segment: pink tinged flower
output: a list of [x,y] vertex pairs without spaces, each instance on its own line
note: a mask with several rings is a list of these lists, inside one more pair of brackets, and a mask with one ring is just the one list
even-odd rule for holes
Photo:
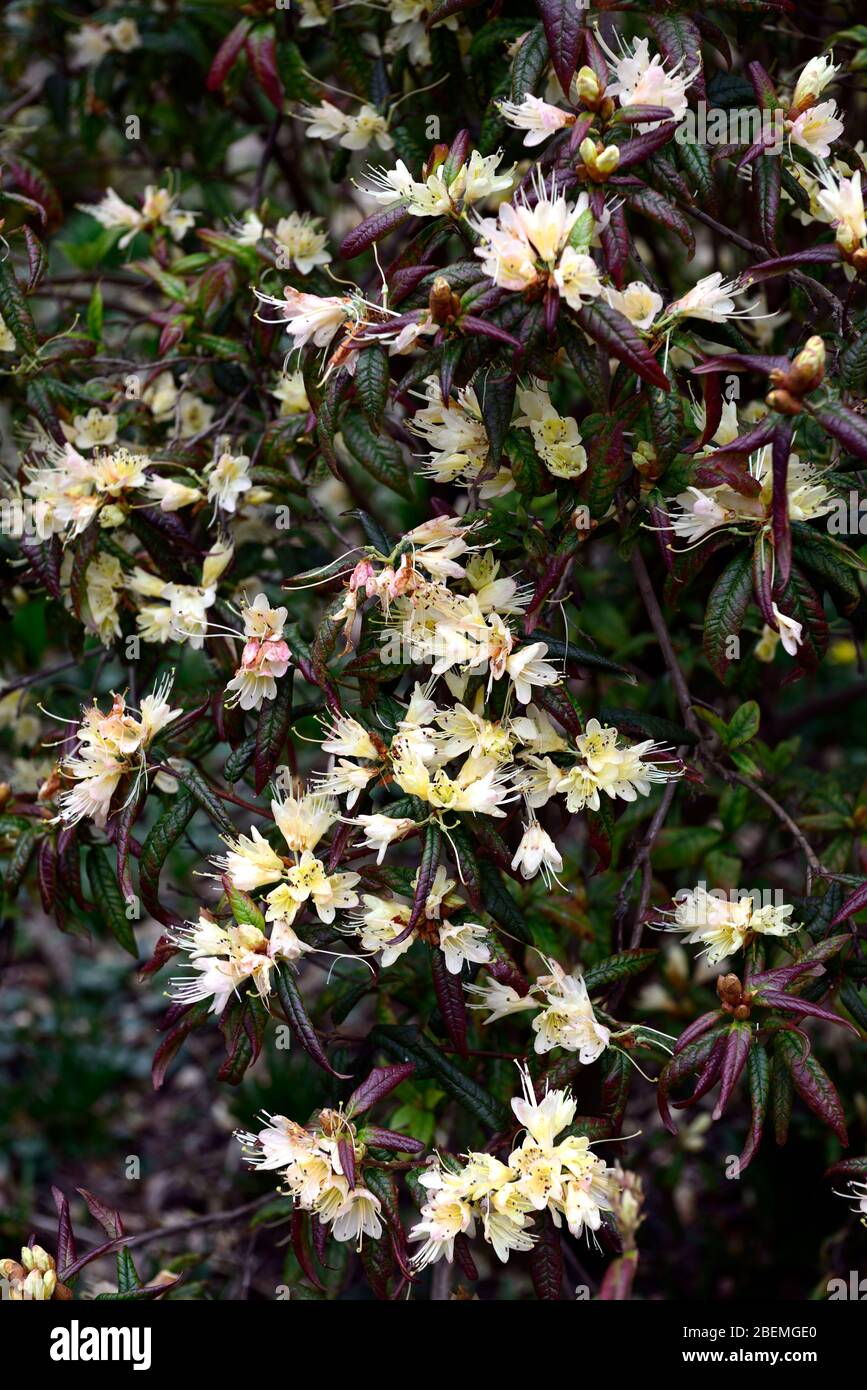
[[[608,86],[607,95],[618,98],[621,107],[641,105],[669,108],[674,119],[681,120],[687,108],[686,92],[701,70],[701,62],[689,72],[685,71],[683,59],[668,70],[659,54],[654,54],[651,59],[648,38],[633,40],[632,48],[617,54],[601,43],[610,60],[615,81]],[[652,122],[639,127],[640,131],[652,129],[656,123]]]
[[258,300],[270,304],[279,310],[278,321],[285,322],[287,332],[294,338],[296,347],[301,348],[311,340],[316,347],[324,347],[328,345],[336,332],[352,314],[351,301],[347,298],[309,294],[287,286],[284,290],[284,300],[256,292]]
[[527,92],[521,103],[503,101],[496,103],[504,119],[515,128],[525,131],[524,145],[529,148],[540,144],[552,133],[574,122],[575,116]]
[[736,310],[734,296],[742,293],[744,288],[734,280],[726,281],[721,272],[716,271],[698,281],[694,287],[670,305],[665,314],[666,319],[679,317],[699,319],[711,322],[723,322],[730,317],[747,317],[750,310]]

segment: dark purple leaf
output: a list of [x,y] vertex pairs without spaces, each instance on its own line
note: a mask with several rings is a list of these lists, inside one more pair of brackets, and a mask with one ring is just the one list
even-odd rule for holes
[[62,1270],[76,1261],[76,1247],[74,1234],[71,1221],[68,1201],[64,1193],[57,1186],[52,1186],[52,1195],[58,1215],[58,1228],[56,1242],[55,1256],[57,1268]]
[[856,1036],[860,1036],[857,1028],[847,1020],[813,1002],[779,991],[763,989],[756,1002],[763,1006],[787,1011],[803,1017],[815,1017],[846,1028]]
[[867,420],[839,402],[815,408],[814,417],[826,432],[839,441],[847,452],[867,461]]
[[430,954],[432,975],[438,1006],[449,1037],[461,1057],[467,1057],[467,1030],[468,1024],[464,990],[460,975],[456,975],[448,970],[443,952],[437,947],[433,947]]
[[219,47],[212,62],[206,82],[207,89],[212,92],[220,88],[233,65],[244,44],[251,25],[251,20],[244,19],[234,26]]
[[564,94],[568,95],[581,50],[583,30],[583,15],[574,0],[536,0],[536,5],[543,22],[552,64],[559,80]]
[[351,259],[359,255],[373,244],[384,237],[409,218],[405,205],[401,202],[371,214],[367,217],[344,238],[339,250],[340,256],[345,259]]
[[623,174],[629,169],[647,159],[671,140],[677,128],[677,122],[667,121],[653,130],[639,135],[620,146],[620,159],[617,170],[617,174]]
[[415,1063],[409,1062],[374,1068],[366,1079],[355,1089],[347,1102],[346,1111],[351,1118],[363,1113],[386,1096],[415,1071]]
[[389,1129],[376,1126],[364,1126],[359,1135],[363,1142],[369,1146],[376,1147],[399,1153],[420,1154],[426,1151],[426,1145],[417,1139],[404,1135]]
[[338,1073],[330,1064],[302,1001],[291,967],[287,962],[277,967],[275,974],[276,991],[287,1022],[303,1048],[320,1067],[331,1075],[346,1079],[346,1074]]
[[775,552],[776,578],[781,587],[786,587],[791,572],[792,546],[787,485],[788,466],[793,434],[793,424],[790,417],[776,424],[772,449],[773,486],[772,507],[772,532]]
[[644,380],[664,391],[670,390],[669,380],[632,323],[623,315],[600,300],[595,300],[582,308],[577,317],[578,326],[610,354],[622,361]]
[[718,1099],[712,1114],[714,1120],[720,1118],[730,1098],[734,1088],[746,1064],[752,1040],[752,1033],[749,1023],[735,1023],[730,1027],[722,1061],[720,1088]]

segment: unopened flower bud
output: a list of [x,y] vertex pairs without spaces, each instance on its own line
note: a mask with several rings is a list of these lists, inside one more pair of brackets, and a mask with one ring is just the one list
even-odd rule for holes
[[596,159],[596,168],[598,172],[607,175],[613,173],[619,165],[620,159],[620,153],[619,148],[615,145],[610,145],[605,147]]
[[594,167],[597,155],[597,149],[596,142],[588,136],[581,141],[579,148],[579,156],[583,163],[589,167]]
[[448,156],[450,147],[448,143],[441,142],[435,145],[423,167],[423,178],[427,178],[432,173],[443,164]]
[[460,299],[451,289],[445,277],[437,276],[434,281],[429,294],[429,309],[432,321],[438,324],[444,324],[456,318],[460,312]]
[[724,1005],[735,1007],[740,1003],[742,992],[741,982],[735,974],[728,974],[717,978],[717,992]]
[[584,167],[583,172],[595,181],[602,181],[606,178],[617,168],[620,158],[619,147],[612,145],[604,148],[590,137],[585,137],[579,147],[579,155]]
[[43,1276],[42,1279],[45,1299],[51,1299],[57,1286],[57,1277],[56,1273],[53,1269],[49,1269]]
[[660,471],[655,447],[650,441],[642,440],[636,445],[632,459],[634,467],[644,478],[653,479],[659,476]]
[[43,1276],[37,1269],[32,1269],[24,1282],[22,1293],[24,1300],[29,1299],[35,1301],[44,1301],[46,1297],[44,1287]]
[[800,395],[806,394],[820,385],[824,376],[826,355],[824,341],[818,334],[810,337],[804,347],[795,357],[788,375],[787,385],[789,390]]
[[765,398],[767,405],[781,414],[788,415],[796,415],[802,412],[803,408],[802,403],[787,390],[782,388],[770,391]]
[[593,69],[584,64],[578,71],[575,78],[575,89],[579,101],[590,109],[595,109],[603,98],[605,89]]

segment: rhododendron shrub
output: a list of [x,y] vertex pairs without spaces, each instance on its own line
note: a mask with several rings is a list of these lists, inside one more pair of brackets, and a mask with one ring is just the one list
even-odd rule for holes
[[[865,1207],[865,783],[863,478],[867,460],[867,252],[862,135],[864,31],[842,5],[802,29],[786,0],[586,8],[572,0],[208,5],[8,6],[3,74],[0,370],[3,378],[2,605],[7,626],[0,714],[4,929],[13,981],[69,959],[110,961],[128,1012],[157,1022],[152,1096],[131,1079],[137,1106],[172,1131],[171,1104],[195,1078],[202,1110],[222,1117],[232,1180],[206,1222],[257,1226],[256,1264],[225,1296],[521,1299],[755,1295],[803,1298],[846,1265],[847,1241]],[[90,1193],[85,1198],[111,1246],[76,1262],[68,1201],[55,1189],[61,1224],[0,1265],[15,1300],[80,1297],[79,1268],[117,1250],[120,1296],[213,1297],[217,1275],[135,1266],[112,1207]],[[709,1234],[714,1218],[764,1251],[736,1291]],[[808,1199],[795,1255],[779,1236],[781,1191],[793,1168]],[[57,1045],[91,1004],[71,990]],[[33,1229],[18,1194],[9,1249]],[[134,1138],[116,1130],[110,1144],[120,1171]],[[32,1184],[17,1147],[9,1178]]]

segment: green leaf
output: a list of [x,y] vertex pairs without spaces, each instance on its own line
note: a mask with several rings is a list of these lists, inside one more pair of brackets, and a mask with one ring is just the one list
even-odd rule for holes
[[104,308],[101,286],[98,282],[93,289],[87,310],[86,325],[89,336],[96,342],[101,342],[103,336]]
[[506,436],[504,446],[519,493],[526,501],[531,501],[535,498],[553,490],[554,484],[544,468],[536,452],[531,436],[523,430],[511,429]]
[[511,97],[513,102],[520,103],[527,93],[534,93],[549,62],[549,53],[544,27],[541,23],[530,29],[519,47],[512,64]]
[[183,789],[172,798],[170,804],[154,824],[144,842],[139,862],[139,877],[142,902],[149,913],[163,924],[172,928],[183,926],[183,919],[171,910],[164,907],[159,900],[159,880],[162,867],[170,851],[183,834],[196,809],[195,800],[187,790]]
[[604,723],[613,725],[631,736],[649,736],[655,740],[676,745],[693,745],[697,743],[697,736],[679,724],[655,714],[618,707],[603,705],[598,709],[598,716]]
[[374,1027],[369,1038],[370,1045],[380,1048],[396,1061],[414,1062],[419,1078],[435,1077],[450,1094],[488,1129],[494,1132],[502,1131],[508,1125],[510,1112],[507,1107],[454,1064],[439,1050],[437,1044],[422,1035],[413,1027],[389,1025]]
[[341,429],[344,442],[355,460],[374,478],[405,498],[412,500],[412,490],[402,452],[396,442],[386,435],[374,433],[365,419],[360,413],[349,411],[342,420]]
[[587,503],[591,517],[597,521],[605,516],[612,504],[616,491],[628,472],[628,465],[625,454],[624,423],[615,416],[588,416],[582,424],[582,435],[588,440],[587,451],[587,468],[579,483],[579,496]]
[[379,346],[367,347],[358,354],[355,376],[356,389],[365,417],[372,428],[377,429],[382,421],[388,396],[389,380],[389,361],[386,351]]
[[302,1000],[293,971],[288,961],[277,966],[275,973],[275,985],[279,1001],[292,1031],[304,1049],[321,1068],[333,1076],[342,1077],[331,1065],[327,1057]]
[[232,784],[240,780],[246,770],[253,761],[256,753],[258,739],[255,733],[249,736],[236,748],[229,753],[223,768],[223,775],[228,783]]
[[727,744],[730,749],[737,748],[748,742],[758,733],[761,717],[759,705],[754,701],[748,701],[741,705],[735,712],[728,724],[727,737]]
[[490,447],[490,457],[495,467],[499,465],[513,413],[517,379],[513,373],[495,375],[492,371],[485,376],[477,388],[484,424]]
[[651,431],[658,462],[664,469],[672,461],[681,448],[684,431],[684,419],[683,408],[673,372],[669,367],[668,374],[672,389],[667,392],[654,388],[649,388]]
[[793,523],[792,528],[794,554],[800,566],[808,570],[829,588],[839,611],[844,614],[850,613],[858,604],[863,594],[857,573],[867,571],[867,567],[856,552],[847,545],[828,534],[816,531],[802,523]]
[[505,885],[500,871],[489,861],[480,861],[479,872],[483,904],[486,912],[506,930],[528,944],[532,944],[532,933],[517,903]]
[[279,762],[279,757],[288,736],[292,720],[293,684],[293,672],[291,668],[277,683],[277,692],[274,701],[264,701],[259,713],[255,738],[255,766],[254,789],[257,795],[263,791]]
[[92,847],[87,854],[87,870],[93,898],[99,914],[119,944],[137,960],[139,954],[133,929],[126,915],[126,905],[113,868],[110,863],[107,854],[102,848]]
[[709,851],[719,843],[721,832],[710,826],[696,826],[694,827],[672,827],[663,829],[659,835],[653,856],[654,867],[663,870],[698,865]]
[[34,354],[38,346],[38,340],[35,326],[28,306],[14,273],[8,257],[0,261],[0,315],[21,349],[28,354]]
[[754,1156],[761,1140],[768,1105],[770,1089],[770,1064],[767,1049],[757,1044],[750,1048],[747,1058],[746,1067],[747,1080],[751,1103],[751,1119],[750,1130],[739,1160],[739,1171],[742,1173]]
[[234,837],[236,833],[234,825],[223,809],[222,803],[217,795],[208,785],[193,764],[181,759],[172,759],[171,772],[188,791],[217,827],[222,835]]
[[753,592],[752,556],[749,550],[736,555],[723,570],[709,596],[705,617],[704,632],[704,650],[710,665],[722,682],[732,659],[731,653],[736,649],[732,640],[739,636]]
[[266,932],[266,920],[258,906],[249,894],[235,887],[227,875],[222,878],[223,885],[234,920],[239,925],[247,925],[252,926],[264,933]]
[[841,355],[839,366],[841,384],[848,389],[862,394],[867,386],[867,333],[863,333],[852,341]]
[[128,1294],[141,1288],[141,1283],[130,1251],[125,1247],[117,1252],[117,1289],[118,1295]]
[[606,958],[585,972],[584,979],[588,992],[607,987],[638,974],[650,967],[658,955],[658,951],[651,949],[635,949],[621,952]]

